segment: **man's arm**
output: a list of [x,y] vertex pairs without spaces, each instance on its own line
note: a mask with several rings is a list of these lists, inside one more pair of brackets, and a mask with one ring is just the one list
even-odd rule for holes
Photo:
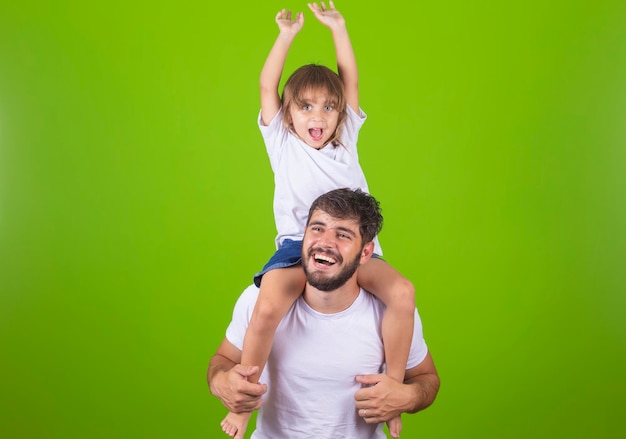
[[424,360],[417,366],[406,371],[404,383],[399,383],[384,374],[357,376],[357,382],[366,385],[355,394],[356,407],[360,416],[369,424],[385,422],[403,413],[415,413],[426,408],[432,404],[438,392],[440,383],[436,368],[429,352]]
[[261,72],[260,79],[261,119],[264,125],[268,125],[280,108],[281,103],[278,89],[286,58],[291,45],[296,35],[302,28],[304,21],[304,16],[301,12],[296,14],[295,20],[292,21],[292,12],[284,9],[277,13],[275,20],[279,28],[279,34],[265,62]]
[[258,366],[243,366],[239,363],[241,359],[241,351],[225,338],[210,361],[207,378],[211,393],[222,401],[226,408],[235,413],[246,412],[258,409],[262,404],[261,396],[266,392],[267,388],[265,384],[247,382],[247,377],[258,371]]
[[326,8],[325,3],[308,3],[309,7],[319,21],[330,29],[332,34],[336,55],[338,73],[344,85],[344,91],[347,103],[358,114],[359,104],[358,79],[358,72],[356,59],[346,26],[345,20],[339,11],[335,9],[333,1],[329,1],[329,8]]

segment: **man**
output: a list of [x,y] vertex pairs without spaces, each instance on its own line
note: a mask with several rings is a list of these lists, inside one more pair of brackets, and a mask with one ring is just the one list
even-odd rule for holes
[[[357,285],[356,270],[372,256],[374,245],[372,241],[383,225],[378,203],[373,197],[359,190],[339,189],[320,196],[311,207],[303,241],[302,263],[307,279],[306,289],[281,322],[276,332],[271,353],[261,379],[267,385],[248,383],[246,377],[257,372],[257,367],[240,366],[242,341],[259,291],[255,286],[248,287],[238,300],[225,338],[209,364],[208,379],[212,394],[220,399],[229,410],[236,412],[248,411],[260,408],[253,439],[298,438],[385,438],[380,424],[404,412],[411,413],[427,408],[434,400],[439,387],[439,380],[433,361],[423,338],[420,320],[416,309],[413,339],[404,382],[400,383],[384,375],[384,353],[381,336],[381,322],[385,305]],[[238,438],[240,433],[224,428],[227,434]]]

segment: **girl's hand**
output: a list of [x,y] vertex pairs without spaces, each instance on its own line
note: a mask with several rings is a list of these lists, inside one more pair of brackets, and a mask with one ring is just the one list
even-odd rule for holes
[[279,29],[281,33],[286,33],[294,35],[298,33],[302,29],[304,21],[304,16],[302,12],[296,14],[295,20],[292,20],[292,12],[283,8],[282,10],[277,13],[275,20],[278,25]]
[[328,9],[323,1],[318,7],[318,3],[308,3],[309,8],[314,14],[317,19],[323,24],[331,29],[337,29],[345,27],[345,21],[342,15],[335,8],[333,1],[329,1],[329,7]]

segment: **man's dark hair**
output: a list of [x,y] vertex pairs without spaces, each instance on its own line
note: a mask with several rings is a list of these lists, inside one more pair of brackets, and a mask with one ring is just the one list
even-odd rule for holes
[[307,225],[314,211],[318,209],[338,219],[348,219],[358,221],[363,244],[370,242],[381,231],[383,223],[383,219],[378,201],[371,195],[359,189],[354,190],[346,188],[342,188],[333,190],[322,195],[317,198],[310,207]]

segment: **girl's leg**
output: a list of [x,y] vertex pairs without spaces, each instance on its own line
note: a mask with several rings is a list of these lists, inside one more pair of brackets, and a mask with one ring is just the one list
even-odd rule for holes
[[[257,382],[270,353],[276,328],[295,300],[302,294],[306,282],[304,272],[301,265],[271,270],[264,274],[262,280],[258,298],[247,330],[244,338],[241,365],[259,365],[259,372],[247,378],[251,382]],[[228,435],[237,439],[243,439],[251,413],[237,413],[229,412],[225,419],[221,422],[222,430]]]
[[[389,264],[381,259],[371,258],[367,263],[359,267],[357,280],[360,286],[367,291],[373,294],[385,304],[387,308],[382,323],[382,334],[384,346],[387,375],[399,382],[403,383],[413,333],[415,305],[415,293],[413,285]],[[394,438],[399,437],[402,426],[400,416],[387,422],[390,434]]]

